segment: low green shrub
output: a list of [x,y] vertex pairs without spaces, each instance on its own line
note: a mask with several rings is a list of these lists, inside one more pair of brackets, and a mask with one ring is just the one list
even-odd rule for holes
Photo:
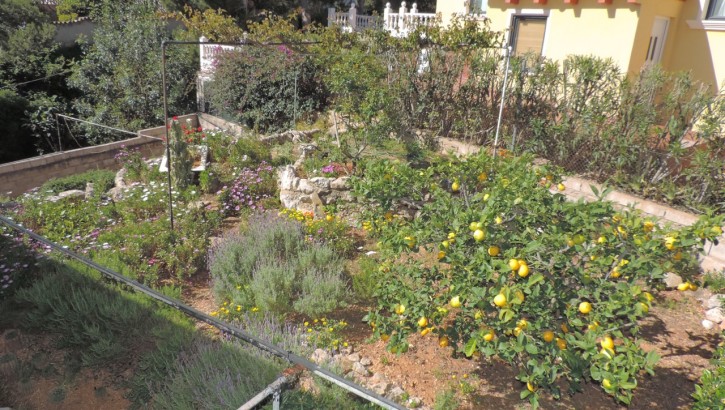
[[153,408],[162,409],[226,409],[230,407],[237,407],[246,402],[272,382],[284,367],[279,361],[261,357],[241,348],[238,343],[228,342],[214,343],[206,341],[198,341],[190,350],[179,355],[178,359],[171,369],[169,379],[162,388],[153,395]]
[[695,386],[695,391],[692,395],[695,401],[693,409],[698,410],[712,410],[725,407],[725,344],[721,342],[713,356],[712,362],[713,366],[712,370],[708,369],[704,370],[699,384]]
[[379,264],[375,259],[365,256],[364,256],[357,260],[358,266],[358,271],[352,275],[352,286],[353,290],[358,297],[363,300],[371,300],[382,276],[379,270]]
[[93,183],[95,193],[103,193],[114,186],[115,172],[108,170],[93,170],[82,173],[60,178],[54,178],[46,182],[40,187],[39,191],[43,193],[51,192],[56,194],[64,191],[73,190],[85,190],[88,183]]
[[[232,306],[239,305],[239,311],[257,308],[279,314],[295,311],[311,316],[321,315],[338,306],[344,299],[346,292],[341,263],[334,251],[324,245],[307,242],[299,224],[267,213],[254,215],[250,219],[247,230],[241,235],[227,237],[210,252],[209,267],[214,283],[214,290],[217,298]],[[228,314],[228,308],[222,308],[222,314]]]

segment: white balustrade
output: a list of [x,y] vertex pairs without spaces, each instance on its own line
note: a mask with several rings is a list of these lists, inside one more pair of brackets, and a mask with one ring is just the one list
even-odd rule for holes
[[[212,45],[200,44],[200,68],[203,73],[213,72],[215,67],[217,57],[223,53],[229,52],[239,49],[235,46],[225,45]],[[200,42],[203,43],[209,41],[205,36],[200,37]]]
[[355,3],[352,4],[349,12],[339,12],[332,8],[328,9],[328,26],[338,26],[347,31],[359,31],[367,29],[383,29],[395,36],[405,36],[416,27],[420,25],[430,25],[435,23],[436,19],[436,14],[432,13],[418,13],[417,3],[412,3],[412,8],[408,10],[406,2],[402,2],[400,8],[395,12],[390,3],[387,3],[383,13],[382,20],[379,16],[365,15],[358,15]]

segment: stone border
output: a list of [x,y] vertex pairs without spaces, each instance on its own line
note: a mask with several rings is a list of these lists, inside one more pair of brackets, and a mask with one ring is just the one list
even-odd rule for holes
[[[615,204],[615,207],[622,209],[628,207],[632,207],[639,210],[644,214],[657,218],[661,221],[679,226],[690,226],[698,220],[698,216],[652,201],[640,198],[636,196],[618,191],[612,190],[604,199]],[[595,201],[597,197],[592,190],[592,186],[601,193],[605,190],[601,184],[579,177],[572,176],[564,178],[563,183],[567,189],[562,193],[570,200],[575,201],[582,199],[586,201]],[[725,266],[725,234],[719,238],[719,242],[717,246],[709,242],[705,246],[705,255],[700,259],[702,271],[722,271]],[[552,187],[552,192],[556,192],[556,187]]]

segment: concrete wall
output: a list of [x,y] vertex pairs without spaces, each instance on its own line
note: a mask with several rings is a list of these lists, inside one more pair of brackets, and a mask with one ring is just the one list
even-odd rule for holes
[[78,38],[83,35],[87,38],[89,42],[92,42],[93,32],[95,30],[96,24],[86,17],[85,17],[78,21],[63,23],[56,23],[56,32],[54,36],[54,41],[61,44],[65,47],[69,47],[74,46]]
[[33,188],[41,185],[50,179],[67,176],[97,169],[117,169],[121,167],[114,158],[123,145],[130,148],[138,148],[145,157],[159,156],[163,150],[164,146],[160,140],[143,137],[137,137],[121,141],[101,145],[45,155],[0,165],[0,194],[16,197]]

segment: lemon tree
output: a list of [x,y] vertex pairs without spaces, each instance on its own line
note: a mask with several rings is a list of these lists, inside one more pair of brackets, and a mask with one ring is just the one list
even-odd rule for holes
[[[483,155],[463,161],[455,160],[435,164],[424,170],[413,170],[404,163],[379,160],[367,164],[364,176],[354,181],[355,193],[368,203],[365,228],[379,238],[380,251],[386,256],[379,269],[385,274],[376,291],[378,304],[366,317],[376,336],[386,341],[391,352],[405,353],[411,333],[438,338],[439,345],[469,357],[496,356],[516,366],[522,386],[521,397],[536,405],[542,390],[559,397],[562,378],[571,390],[577,390],[582,382],[595,382],[621,402],[629,404],[639,376],[644,372],[652,374],[658,356],[639,347],[637,321],[646,315],[667,271],[678,272],[695,289],[696,257],[706,239],[714,240],[724,218],[707,216],[691,227],[681,229],[659,226],[656,222],[630,210],[617,211],[607,202],[567,202],[561,192],[566,189],[555,169],[530,167],[531,157],[492,159]],[[418,205],[413,218],[402,216],[400,210],[412,203]]]

